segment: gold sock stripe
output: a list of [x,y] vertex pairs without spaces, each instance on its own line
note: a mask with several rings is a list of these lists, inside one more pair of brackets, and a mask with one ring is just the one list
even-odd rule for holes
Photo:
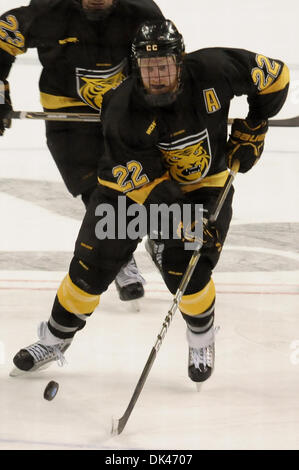
[[215,299],[215,287],[212,278],[207,285],[200,291],[194,294],[188,295],[183,296],[179,307],[182,313],[192,316],[196,316],[201,314],[205,312],[213,303]]
[[81,315],[83,314],[92,313],[99,303],[100,299],[100,295],[95,295],[89,294],[78,287],[73,283],[68,273],[62,282],[58,290],[57,295],[59,302],[68,312]]

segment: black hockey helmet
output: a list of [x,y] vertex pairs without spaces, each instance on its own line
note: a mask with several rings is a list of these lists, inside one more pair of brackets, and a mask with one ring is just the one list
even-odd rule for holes
[[[132,61],[133,73],[137,74],[139,83],[144,91],[144,96],[149,105],[156,106],[161,106],[169,104],[175,101],[177,95],[181,90],[182,85],[181,81],[182,65],[185,49],[183,38],[172,21],[163,19],[159,20],[147,21],[140,26],[132,43]],[[177,86],[175,91],[158,95],[152,95],[146,91],[142,83],[140,72],[140,59],[144,58],[159,57],[168,57],[170,56],[174,57],[177,68]]]

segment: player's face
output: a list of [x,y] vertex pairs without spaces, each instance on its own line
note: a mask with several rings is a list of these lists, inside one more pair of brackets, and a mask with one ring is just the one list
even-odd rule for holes
[[82,5],[84,9],[93,10],[91,9],[98,10],[104,10],[109,7],[112,6],[114,0],[82,0]]
[[140,58],[139,65],[143,84],[148,93],[157,95],[176,91],[178,84],[178,70],[175,57],[173,56],[162,57]]

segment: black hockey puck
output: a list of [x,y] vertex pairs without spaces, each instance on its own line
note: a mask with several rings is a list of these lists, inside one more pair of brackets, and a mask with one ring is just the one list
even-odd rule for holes
[[46,387],[44,391],[44,398],[49,401],[53,400],[55,397],[57,393],[59,388],[59,384],[58,383],[54,381],[50,381]]

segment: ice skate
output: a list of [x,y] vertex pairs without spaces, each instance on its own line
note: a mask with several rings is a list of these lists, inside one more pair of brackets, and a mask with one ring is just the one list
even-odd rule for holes
[[212,327],[205,333],[201,334],[197,334],[193,332],[187,327],[187,338],[189,346],[188,374],[191,380],[196,383],[197,390],[200,391],[202,382],[206,381],[211,375],[214,369],[215,357],[215,334],[219,328]]
[[33,372],[37,370],[42,370],[50,366],[52,362],[57,361],[58,365],[63,366],[65,362],[65,359],[63,354],[70,345],[73,338],[65,339],[61,339],[56,337],[49,331],[47,322],[42,322],[38,328],[38,333],[39,341],[27,347],[20,350],[13,358],[14,368],[9,374],[13,377]]
[[162,243],[158,243],[148,237],[147,238],[145,242],[145,248],[148,253],[150,256],[156,267],[162,275],[162,255],[164,248],[164,244]]
[[138,300],[144,296],[144,290],[143,286],[146,282],[139,272],[135,261],[133,256],[130,261],[126,265],[122,267],[115,280],[115,284],[121,301],[129,302],[133,310],[140,311]]

